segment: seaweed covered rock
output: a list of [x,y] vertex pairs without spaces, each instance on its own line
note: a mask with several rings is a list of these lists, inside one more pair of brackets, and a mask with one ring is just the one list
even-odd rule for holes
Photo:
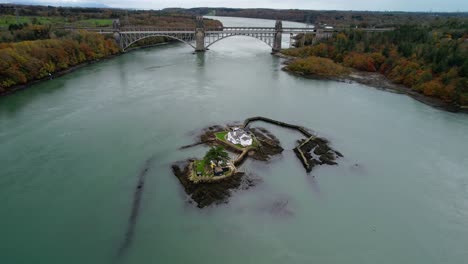
[[259,144],[256,148],[255,152],[252,153],[251,157],[257,160],[265,161],[269,160],[271,156],[277,155],[283,152],[284,149],[281,147],[279,139],[270,132],[264,128],[251,128],[250,130],[255,136]]
[[312,137],[308,139],[302,139],[298,141],[299,145],[294,150],[296,154],[303,164],[307,172],[310,172],[315,166],[324,164],[331,165],[337,165],[336,160],[339,157],[344,157],[340,152],[334,150],[328,145],[328,141],[326,139],[317,137]]
[[[237,189],[245,189],[255,184],[253,180],[248,177],[244,177],[244,173],[237,170],[248,157],[261,161],[268,161],[271,157],[283,153],[283,149],[278,138],[266,129],[261,127],[251,128],[250,124],[257,121],[261,121],[292,130],[296,130],[307,138],[298,141],[299,145],[294,150],[297,156],[303,164],[308,173],[316,166],[325,164],[330,165],[337,165],[336,161],[337,157],[342,157],[342,154],[330,148],[326,139],[313,136],[313,133],[308,129],[304,127],[275,120],[268,118],[259,116],[246,119],[243,123],[237,123],[225,126],[214,125],[203,130],[200,136],[200,141],[180,148],[184,149],[203,144],[210,146],[220,146],[238,155],[225,164],[224,168],[211,158],[203,163],[195,163],[195,159],[184,164],[173,164],[172,169],[174,174],[179,180],[183,186],[186,192],[197,205],[200,209],[213,204],[225,203],[231,195],[232,190]],[[242,146],[223,140],[217,132],[223,132],[228,133],[235,127],[240,127],[252,134],[253,142],[248,146]],[[274,205],[275,211],[284,211],[288,203],[279,203]],[[224,175],[222,173],[226,168],[233,173]],[[205,173],[210,170],[206,164],[211,164],[213,173]],[[196,168],[190,164],[201,164],[202,168]],[[221,174],[214,175],[216,171]]]
[[209,144],[216,140],[214,139],[216,138],[215,133],[220,132],[225,130],[225,128],[221,126],[217,125],[213,125],[215,126],[211,126],[203,130],[203,132],[200,137],[200,140],[202,143]]
[[182,170],[179,164],[174,164],[172,167],[173,174],[177,177],[184,188],[185,191],[197,205],[197,207],[202,208],[214,204],[226,203],[228,198],[231,196],[231,191],[243,187],[244,189],[253,186],[254,182],[247,179],[244,185],[243,179],[244,173],[238,172],[222,181],[206,183],[195,183],[189,180],[189,162],[188,162],[182,166]]

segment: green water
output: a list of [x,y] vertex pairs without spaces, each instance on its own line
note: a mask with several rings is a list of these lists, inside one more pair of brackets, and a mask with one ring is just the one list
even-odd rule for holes
[[[237,37],[218,42],[205,54],[192,55],[191,48],[182,44],[135,51],[111,60],[92,65],[60,78],[39,84],[0,100],[0,264],[43,263],[355,263],[463,264],[468,260],[468,115],[443,112],[422,104],[406,96],[389,93],[357,84],[301,79],[281,71],[281,60],[270,55],[268,46],[256,39]],[[171,162],[202,155],[207,149],[202,146],[180,152],[177,147],[192,143],[198,130],[210,125],[242,120],[256,114],[306,126],[331,140],[332,146],[345,155],[338,166],[322,166],[307,175],[291,150],[300,134],[259,123],[254,125],[267,127],[279,136],[286,151],[267,164],[248,160],[244,168],[262,181],[253,189],[235,192],[228,204],[200,210],[189,204],[181,186],[170,170]],[[147,175],[137,224],[132,242],[122,256],[117,257],[117,251],[124,240],[138,176],[149,157],[154,159]],[[261,26],[274,21],[224,18],[225,25],[255,24]],[[287,205],[275,210],[277,204]]]

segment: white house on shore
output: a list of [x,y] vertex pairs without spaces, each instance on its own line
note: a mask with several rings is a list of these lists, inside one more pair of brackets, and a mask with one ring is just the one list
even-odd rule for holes
[[253,142],[252,136],[248,133],[242,129],[238,128],[235,128],[227,134],[227,138],[226,139],[230,142],[234,144],[239,144],[243,146],[244,147],[251,146]]

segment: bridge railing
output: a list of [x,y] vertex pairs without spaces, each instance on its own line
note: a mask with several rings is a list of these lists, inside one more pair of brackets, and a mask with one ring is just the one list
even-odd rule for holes
[[[116,31],[132,33],[150,32],[171,33],[191,33],[195,32],[195,28],[193,27],[176,28],[166,27],[144,26],[127,26],[116,29],[109,27],[100,27],[96,28],[84,27],[71,27],[65,26],[63,27],[56,27],[56,29],[73,30],[84,30],[102,33],[111,33]],[[319,29],[315,28],[287,27],[283,27],[282,32],[286,34],[313,33],[319,31],[323,33],[330,33],[351,30],[358,30],[366,32],[383,32],[395,30],[394,28],[342,28],[344,27],[336,28],[325,28]],[[205,28],[205,32],[211,33],[220,32],[245,34],[250,33],[273,33],[277,31],[274,27],[217,27],[213,28]]]
[[178,28],[164,27],[144,26],[125,26],[127,27],[122,27],[121,26],[120,31],[195,31],[195,29],[194,27],[190,28],[191,27],[183,28]]

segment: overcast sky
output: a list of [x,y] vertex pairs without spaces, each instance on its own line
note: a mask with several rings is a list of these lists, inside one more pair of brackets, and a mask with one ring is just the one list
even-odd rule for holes
[[[186,8],[195,7],[224,7],[257,8],[300,9],[331,10],[367,10],[390,11],[447,11],[451,12],[462,11],[468,11],[468,0],[30,0],[27,2],[70,3],[91,2],[104,4],[111,7],[128,8],[155,9],[160,9],[168,7],[182,7]],[[8,2],[16,2],[14,1],[5,1]]]

